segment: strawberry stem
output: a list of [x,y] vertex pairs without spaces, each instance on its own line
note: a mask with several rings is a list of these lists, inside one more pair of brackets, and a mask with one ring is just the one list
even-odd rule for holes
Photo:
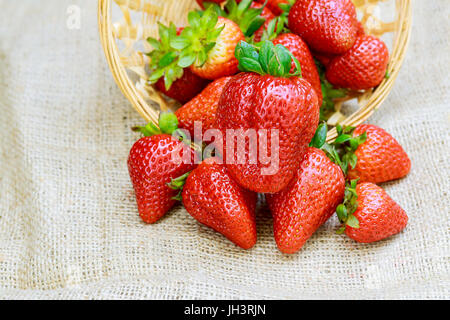
[[[262,75],[271,75],[277,77],[283,77],[287,78],[292,77],[301,77],[301,68],[299,62],[287,48],[279,44],[275,46],[271,41],[266,40],[262,44],[260,48],[259,48],[244,41],[239,42],[235,50],[235,56],[239,62],[238,69],[244,72],[253,72]],[[293,74],[290,72],[292,61],[294,61],[295,67]]]

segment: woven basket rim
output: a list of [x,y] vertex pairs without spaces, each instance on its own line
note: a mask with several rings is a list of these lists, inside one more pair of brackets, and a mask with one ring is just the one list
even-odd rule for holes
[[[118,46],[113,34],[113,30],[111,18],[111,6],[112,0],[98,0],[98,23],[100,38],[107,62],[117,85],[136,110],[146,121],[150,121],[157,124],[158,114],[159,112],[150,106],[139,92],[121,61]],[[382,81],[378,87],[372,92],[366,104],[345,119],[341,124],[355,126],[360,124],[368,119],[387,97],[392,88],[401,68],[407,49],[410,40],[412,21],[412,5],[410,0],[396,0],[396,7],[401,7],[398,18],[395,22],[399,33],[393,43],[393,49],[390,55],[388,70],[390,76]],[[335,127],[328,132],[327,141],[329,142],[335,139],[337,135]],[[160,101],[156,101],[161,105],[164,104],[164,100],[161,96]]]

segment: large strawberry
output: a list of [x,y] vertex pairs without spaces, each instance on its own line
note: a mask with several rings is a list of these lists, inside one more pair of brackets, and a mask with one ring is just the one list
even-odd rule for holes
[[345,189],[345,179],[341,169],[328,158],[323,151],[315,148],[309,148],[296,172],[295,176],[288,185],[278,193],[265,195],[274,220],[274,236],[279,249],[284,253],[296,253],[319,227],[334,213],[336,208],[343,198]]
[[197,168],[190,173],[183,188],[182,195],[183,203],[189,214],[203,224],[214,229],[222,234],[237,245],[247,250],[256,244],[256,227],[255,218],[256,194],[246,190],[239,186],[229,175],[224,165],[220,164],[216,158],[208,158],[201,163]]
[[[275,45],[280,44],[287,48],[298,60],[301,66],[301,71],[302,77],[306,80],[310,82],[316,92],[318,97],[319,105],[322,105],[322,95],[321,84],[319,76],[315,62],[313,57],[308,47],[301,37],[291,33],[280,34],[276,39],[272,40]],[[295,68],[294,64],[292,67]]]
[[[176,128],[176,117],[172,114],[162,114],[160,118],[160,129],[151,124],[138,129],[146,136],[138,140],[133,146],[130,151],[128,161],[128,167],[130,176],[135,192],[139,214],[143,221],[147,223],[153,223],[159,220],[177,201],[174,199],[179,191],[173,189],[168,186],[172,179],[180,177],[195,168],[196,158],[195,152],[187,145],[170,135]],[[188,159],[188,161],[175,161],[176,158],[183,159]],[[178,153],[173,158],[174,152]]]
[[344,232],[351,238],[358,242],[368,243],[378,241],[400,232],[407,226],[408,218],[404,210],[380,187],[370,182],[358,183],[356,186],[356,180],[353,180],[351,186],[346,189],[346,197],[345,204],[339,205],[337,209],[338,216],[343,225],[339,232]]
[[389,60],[389,52],[384,42],[376,37],[368,35],[363,35],[358,37],[352,48],[342,55],[333,58],[327,66],[326,77],[329,82],[338,87],[347,88],[354,90],[365,90],[379,85],[385,76],[387,67]]
[[[356,150],[352,150],[349,144],[347,148],[348,153],[353,151],[357,161],[353,168],[349,168],[348,175],[348,179],[359,179],[359,182],[365,182],[380,183],[404,177],[409,173],[411,166],[411,162],[408,156],[400,144],[387,132],[383,129],[377,126],[368,124],[363,124],[356,127],[353,133],[353,138],[365,134],[366,136],[365,142],[359,145]],[[350,138],[350,134],[342,136],[339,140],[344,143]]]
[[179,128],[185,129],[189,131],[192,137],[194,137],[194,123],[197,121],[201,122],[202,126],[202,135],[208,130],[214,128],[214,124],[216,116],[216,112],[220,97],[225,86],[232,77],[224,77],[214,81],[210,84],[199,94],[193,99],[184,105],[175,112],[179,122]]
[[[316,93],[308,81],[299,77],[299,62],[288,50],[281,45],[274,46],[272,42],[265,40],[258,54],[256,48],[244,42],[240,43],[236,50],[240,70],[245,71],[232,78],[223,91],[218,107],[215,126],[223,132],[224,146],[218,146],[222,149],[226,165],[232,177],[245,188],[258,192],[270,193],[277,192],[284,188],[293,177],[298,166],[317,127],[319,118],[319,109]],[[296,61],[295,73],[290,73],[292,60]],[[238,145],[245,146],[244,150]]]
[[169,28],[159,23],[159,33],[160,39],[148,38],[147,41],[152,45],[153,49],[148,55],[150,59],[149,68],[151,72],[149,82],[155,85],[158,90],[170,97],[177,100],[182,103],[185,103],[197,95],[208,83],[208,81],[194,74],[187,68],[182,68],[178,66],[179,52],[170,46],[170,42],[180,33],[180,29],[177,29],[174,24],[170,24]]
[[192,72],[203,78],[213,80],[221,77],[235,74],[238,70],[238,63],[234,55],[235,48],[238,42],[244,39],[244,34],[236,23],[226,18],[219,16],[212,7],[201,13],[192,10],[187,17],[190,25],[184,28],[180,35],[171,41],[171,47],[181,51],[178,62],[178,66],[183,68],[190,67]]
[[289,27],[292,32],[301,36],[307,43],[312,50],[325,53],[340,54],[345,52],[350,49],[356,40],[357,28],[356,10],[351,0],[297,0],[289,12]]

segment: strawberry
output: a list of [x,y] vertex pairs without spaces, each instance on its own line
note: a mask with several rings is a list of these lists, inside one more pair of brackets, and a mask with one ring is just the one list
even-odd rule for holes
[[[218,150],[222,149],[227,168],[231,176],[242,186],[252,191],[268,193],[277,192],[284,188],[293,177],[298,166],[317,127],[319,118],[319,109],[316,93],[308,81],[298,77],[300,68],[298,60],[287,49],[281,45],[274,46],[272,42],[267,40],[263,43],[259,52],[252,46],[244,42],[239,43],[236,49],[236,56],[239,61],[239,69],[244,72],[232,78],[225,88],[219,101],[215,125],[226,138],[227,130],[234,131],[235,135],[224,140],[224,146],[218,145]],[[255,146],[256,141],[246,143],[254,132],[259,138],[259,144]],[[246,144],[245,149],[235,148],[236,142]],[[294,73],[290,73],[292,59],[296,65]],[[267,137],[267,143],[261,141],[261,136]],[[259,147],[259,159],[256,151],[253,147]],[[272,161],[265,161],[265,156],[269,157]],[[253,140],[258,139],[255,135]]]
[[338,54],[344,53],[352,47],[356,40],[357,26],[356,12],[354,4],[349,0],[297,0],[289,12],[288,24],[291,31],[303,38],[312,50],[325,53]]
[[326,76],[329,82],[338,87],[347,88],[354,90],[365,90],[377,86],[384,79],[389,59],[389,53],[387,48],[383,41],[373,36],[367,35],[363,35],[358,37],[352,48],[345,53],[332,59],[327,67]]
[[267,194],[266,198],[274,220],[274,235],[278,248],[284,253],[293,253],[297,252],[320,226],[327,221],[330,216],[335,212],[336,208],[343,198],[345,189],[345,179],[341,169],[328,158],[323,151],[315,148],[308,148],[307,152],[298,168],[294,177],[289,183],[287,187],[275,194]]
[[194,74],[187,68],[182,68],[178,66],[179,52],[170,46],[170,42],[179,35],[180,29],[176,28],[173,23],[169,27],[159,24],[159,29],[160,41],[150,37],[147,40],[154,48],[148,55],[150,59],[149,68],[151,72],[149,82],[154,85],[160,91],[166,95],[182,103],[185,103],[194,97],[207,85],[208,81]]
[[240,187],[229,175],[224,165],[220,164],[217,158],[209,158],[205,160],[195,169],[189,175],[183,188],[182,195],[183,203],[189,214],[201,223],[219,232],[237,245],[247,250],[256,244],[256,225],[255,218],[256,194]]
[[202,124],[202,135],[207,130],[214,128],[214,124],[216,116],[216,112],[219,100],[220,97],[225,86],[232,77],[224,77],[214,81],[210,84],[198,95],[193,99],[184,105],[175,112],[179,122],[179,128],[185,129],[189,131],[192,137],[194,137],[194,122],[199,120]]
[[[316,65],[314,61],[313,57],[308,47],[304,41],[298,36],[294,34],[290,33],[286,33],[278,36],[273,42],[275,45],[280,44],[287,48],[294,56],[300,62],[301,68],[302,77],[310,83],[316,92],[320,106],[322,103],[322,93],[320,80]],[[296,67],[293,63],[292,68]]]
[[208,84],[208,80],[202,78],[193,73],[189,68],[183,69],[183,75],[178,79],[174,81],[167,91],[164,78],[160,78],[155,85],[158,90],[163,93],[167,96],[172,98],[183,104],[189,101],[202,91],[206,86]]
[[368,124],[363,124],[356,127],[353,133],[354,137],[366,134],[366,138],[365,142],[358,146],[354,153],[357,158],[356,165],[348,170],[348,175],[349,179],[359,179],[359,182],[365,182],[380,183],[404,177],[409,173],[411,166],[411,162],[407,154],[398,142],[388,133],[383,129],[377,126]]
[[[161,114],[160,121],[160,129],[150,123],[145,127],[137,128],[146,136],[138,140],[133,146],[130,151],[128,161],[128,167],[130,176],[135,192],[139,214],[143,221],[147,223],[153,223],[159,220],[177,201],[173,198],[177,196],[178,191],[171,189],[167,184],[173,179],[187,173],[195,167],[196,155],[194,151],[188,146],[170,135],[176,128],[176,117],[172,114]],[[190,159],[189,163],[177,163],[172,160],[172,152],[179,152],[181,157],[187,155]]]
[[178,63],[178,66],[183,68],[190,67],[192,72],[203,78],[213,80],[225,76],[233,75],[238,71],[237,67],[238,63],[234,55],[234,51],[236,46],[239,41],[244,39],[244,35],[237,24],[226,18],[218,16],[213,7],[211,7],[201,13],[194,11],[189,13],[188,18],[190,25],[184,28],[180,35],[171,41],[171,47],[181,51]]
[[[408,217],[403,209],[381,188],[373,183],[368,182],[358,183],[355,188],[356,181],[354,181],[352,187],[346,189],[346,200],[353,203],[354,210],[348,212],[345,205],[339,205],[337,211],[339,218],[344,225],[340,230],[340,233],[344,231],[349,237],[358,242],[369,243],[381,240],[398,233],[406,227],[408,221]],[[355,210],[355,202],[357,207]]]

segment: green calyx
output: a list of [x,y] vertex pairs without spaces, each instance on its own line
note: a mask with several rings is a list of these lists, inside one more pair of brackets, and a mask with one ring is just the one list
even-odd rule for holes
[[319,61],[315,60],[319,75],[321,83],[321,87],[323,99],[322,105],[320,109],[320,121],[327,121],[331,115],[335,112],[335,105],[334,100],[336,99],[345,97],[348,93],[346,89],[340,89],[336,88],[331,84],[327,80],[325,76],[325,68]]
[[[266,40],[262,43],[260,48],[259,48],[244,41],[242,41],[236,46],[235,55],[239,63],[238,67],[240,71],[247,72],[254,72],[263,75],[271,75],[277,77],[283,77],[287,78],[294,77],[301,77],[301,70],[300,63],[287,48],[279,44],[275,46],[271,41]],[[290,72],[292,61],[294,61],[295,67],[293,74]]]
[[318,128],[317,128],[314,136],[309,145],[310,147],[314,147],[318,149],[322,149],[326,142],[327,132],[328,132],[327,123],[323,122],[319,124]]
[[343,203],[339,204],[336,210],[338,218],[342,225],[335,233],[342,234],[345,230],[346,226],[349,226],[353,228],[359,228],[359,223],[358,219],[354,215],[354,214],[358,207],[358,201],[357,203],[358,196],[356,192],[356,188],[357,180],[353,180],[348,182],[346,186],[344,199]]
[[224,10],[218,4],[210,2],[206,2],[203,4],[206,10],[210,8],[215,11],[218,15],[226,18],[231,20],[237,24],[240,28],[246,37],[249,38],[265,23],[265,18],[262,17],[261,14],[265,6],[265,4],[260,8],[251,8],[252,0],[242,0],[238,5],[236,0],[228,0],[225,5]]
[[318,127],[314,136],[309,145],[310,147],[314,147],[323,150],[330,159],[333,162],[340,166],[345,176],[347,176],[348,168],[354,169],[356,167],[357,159],[355,152],[359,146],[365,142],[367,138],[366,132],[356,137],[353,137],[354,127],[342,127],[339,123],[336,127],[338,135],[335,141],[330,144],[326,142],[327,132],[327,126],[325,122],[322,122]]
[[189,12],[188,17],[189,26],[183,29],[180,35],[171,39],[170,44],[172,48],[180,51],[179,59],[177,63],[179,67],[184,68],[188,67],[195,63],[197,65],[201,66],[205,64],[208,58],[209,51],[216,45],[216,41],[225,26],[216,27],[218,20],[218,14],[211,5],[206,11],[193,11]]
[[185,184],[187,178],[191,172],[192,171],[189,171],[181,176],[173,179],[168,183],[167,184],[168,187],[174,190],[179,190],[178,194],[176,196],[172,197],[172,199],[178,201],[182,201],[182,191]]
[[339,123],[336,127],[338,136],[333,143],[333,145],[337,151],[340,156],[341,160],[340,166],[346,176],[349,168],[353,169],[356,167],[357,159],[355,152],[359,146],[365,142],[367,138],[366,132],[356,137],[353,137],[354,127],[342,127]]
[[159,134],[166,134],[173,135],[174,133],[178,135],[182,138],[185,136],[180,129],[178,131],[178,120],[175,114],[170,112],[161,112],[159,116],[158,122],[158,126],[151,122],[149,122],[146,126],[140,127],[134,127],[132,131],[141,132],[145,136],[151,136]]
[[295,1],[296,0],[289,0],[289,3],[283,3],[278,5],[282,10],[281,14],[270,22],[266,30],[264,30],[261,40],[261,42],[268,40],[273,40],[281,34],[284,33],[290,33],[290,30],[288,28],[288,18],[289,12],[291,8]]
[[150,59],[149,67],[151,72],[149,79],[150,84],[155,84],[160,78],[164,77],[165,89],[169,90],[173,82],[183,76],[183,68],[178,65],[179,55],[179,51],[172,48],[170,44],[177,36],[176,27],[172,22],[169,27],[159,24],[159,34],[160,40],[149,37],[147,40],[154,50],[147,54]]
[[252,36],[266,21],[261,15],[262,12],[267,2],[267,0],[261,8],[251,8],[252,0],[243,0],[237,5],[235,0],[230,0],[225,4],[225,9],[228,13],[225,17],[237,23],[247,38]]

